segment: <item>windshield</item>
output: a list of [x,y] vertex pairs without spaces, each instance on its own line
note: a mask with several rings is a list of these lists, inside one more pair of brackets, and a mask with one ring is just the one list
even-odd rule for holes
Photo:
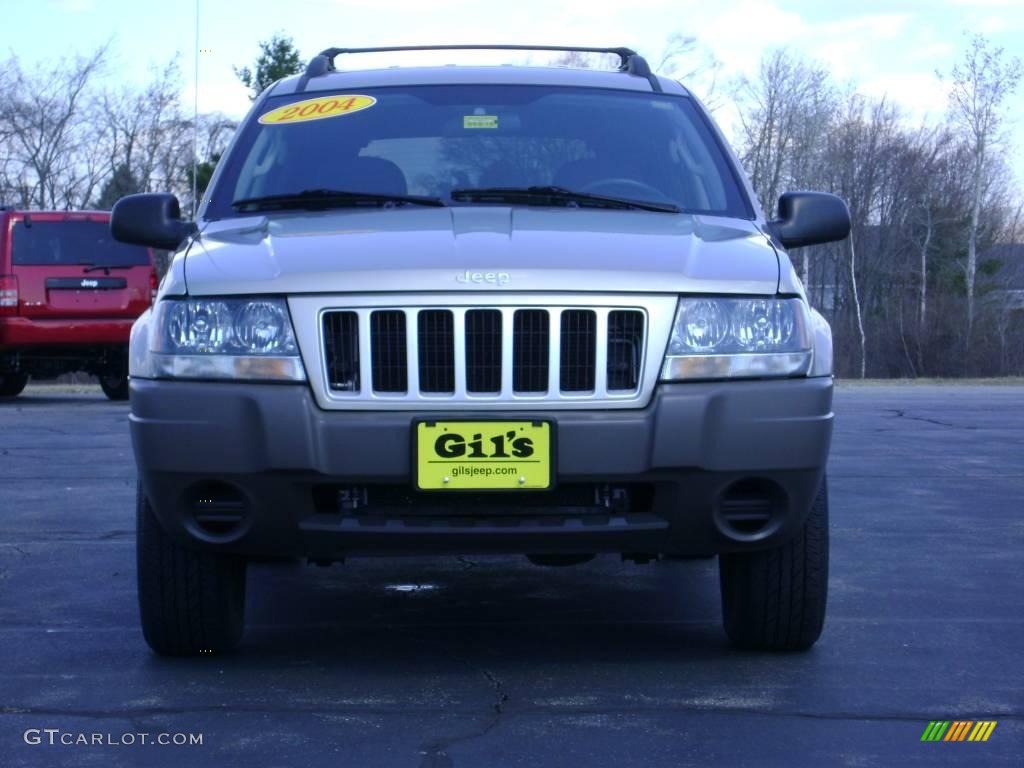
[[458,85],[370,89],[353,92],[301,94],[267,100],[258,119],[250,122],[234,147],[205,212],[207,219],[238,215],[247,209],[232,202],[322,190],[436,198],[449,205],[569,205],[580,201],[551,195],[513,196],[463,194],[474,189],[546,187],[664,205],[671,210],[753,219],[753,214],[722,148],[690,98],[679,96],[591,89],[530,86],[476,86]]
[[113,240],[108,222],[92,221],[43,221],[35,220],[17,222],[13,229],[13,241],[12,248],[13,264],[25,266],[61,265],[113,266],[121,267],[150,265],[149,254],[145,247],[124,244]]

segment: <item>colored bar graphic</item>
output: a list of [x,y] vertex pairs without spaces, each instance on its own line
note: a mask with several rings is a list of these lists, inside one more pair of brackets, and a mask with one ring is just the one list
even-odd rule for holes
[[963,741],[968,734],[971,728],[974,724],[972,720],[967,722],[962,722],[959,728],[956,733],[955,740],[958,741]]
[[931,721],[922,736],[920,741],[940,741],[950,725],[949,721]]
[[921,737],[921,742],[935,742],[939,741],[954,742],[961,742],[965,741],[978,742],[988,741],[998,721],[930,721]]

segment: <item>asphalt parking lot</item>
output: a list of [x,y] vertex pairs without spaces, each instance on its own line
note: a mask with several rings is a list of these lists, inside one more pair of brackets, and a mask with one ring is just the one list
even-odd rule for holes
[[[544,569],[514,557],[356,560],[330,568],[271,562],[250,568],[247,636],[239,654],[169,661],[151,655],[138,629],[134,574],[134,470],[127,431],[127,407],[94,394],[52,394],[38,387],[0,410],[0,766],[221,765],[406,766],[1021,765],[1024,721],[1024,386],[934,386],[840,387],[830,475],[833,559],[828,623],[820,643],[806,655],[763,655],[733,651],[720,628],[716,561],[667,562],[640,566],[605,557],[575,568]],[[49,745],[43,728],[120,740],[123,734],[202,734],[202,745]],[[920,738],[930,720],[998,720],[986,743],[921,743]],[[26,744],[26,730],[39,728],[41,744]]]

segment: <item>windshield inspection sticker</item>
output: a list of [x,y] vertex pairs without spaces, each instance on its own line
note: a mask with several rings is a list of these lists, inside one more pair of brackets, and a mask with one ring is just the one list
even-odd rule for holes
[[287,105],[263,114],[259,119],[259,123],[272,125],[289,124],[342,116],[367,109],[375,105],[377,100],[373,97],[364,95],[336,95],[306,100]]
[[470,116],[464,116],[464,129],[498,129],[498,117],[495,115],[472,115]]

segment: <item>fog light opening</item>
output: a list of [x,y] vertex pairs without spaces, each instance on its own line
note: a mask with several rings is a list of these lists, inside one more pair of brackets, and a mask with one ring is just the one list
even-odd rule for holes
[[229,538],[239,532],[246,517],[248,505],[244,496],[240,490],[226,483],[215,481],[208,481],[192,486],[188,496],[188,504],[195,526],[204,533],[214,538]]
[[744,540],[759,537],[773,528],[785,509],[786,504],[784,491],[774,482],[760,478],[746,478],[730,484],[720,496],[717,513],[720,527],[730,537]]

